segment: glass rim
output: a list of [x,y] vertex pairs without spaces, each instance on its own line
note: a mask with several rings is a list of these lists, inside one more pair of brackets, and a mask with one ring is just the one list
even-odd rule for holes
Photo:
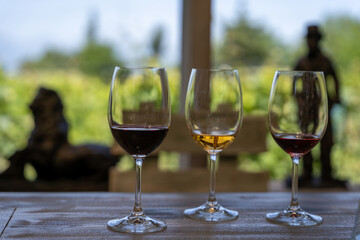
[[130,66],[115,66],[115,70],[123,69],[128,70],[164,70],[167,68],[163,67],[159,67],[143,66],[138,66],[134,67]]
[[218,68],[220,69],[212,68],[192,68],[192,71],[200,71],[215,72],[223,72],[227,71],[232,72],[238,72],[238,70],[236,69],[230,69],[222,68],[224,69]]
[[283,73],[287,74],[296,73],[311,73],[320,74],[324,74],[324,72],[322,71],[312,71],[296,70],[276,70],[275,74],[276,73]]

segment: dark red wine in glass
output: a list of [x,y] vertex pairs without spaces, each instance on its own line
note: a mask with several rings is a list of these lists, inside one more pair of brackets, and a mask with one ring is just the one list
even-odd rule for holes
[[147,156],[153,152],[163,141],[169,129],[171,118],[171,109],[169,87],[165,68],[154,68],[150,67],[138,68],[134,68],[116,67],[112,79],[109,97],[108,112],[108,120],[110,129],[115,140],[134,160],[136,176],[135,183],[135,202],[132,212],[127,216],[120,218],[113,219],[107,222],[108,228],[117,232],[139,234],[157,232],[166,229],[166,224],[164,221],[147,216],[143,211],[141,204],[141,175],[143,162]]
[[313,147],[317,145],[321,138],[318,136],[310,134],[273,134],[272,132],[272,135],[277,144],[286,152],[291,156],[301,156],[309,152]]
[[168,131],[168,127],[154,126],[150,126],[146,127],[140,126],[133,126],[115,125],[111,127],[111,131],[113,136],[117,142],[129,155],[134,156],[144,156],[144,157],[148,155],[156,149],[161,143],[164,139]]
[[301,158],[318,144],[325,132],[327,126],[328,116],[328,108],[326,84],[323,72],[297,71],[276,71],[273,81],[269,98],[268,119],[269,130],[276,143],[291,157],[293,165],[292,172],[292,187],[290,204],[286,210],[266,214],[266,219],[271,222],[289,226],[315,226],[322,223],[322,217],[306,212],[300,207],[297,196],[298,192],[298,166]]

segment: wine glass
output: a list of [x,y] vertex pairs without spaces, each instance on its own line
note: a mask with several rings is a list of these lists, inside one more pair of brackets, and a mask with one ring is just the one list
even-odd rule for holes
[[141,172],[144,159],[159,146],[167,134],[170,123],[171,116],[170,105],[170,99],[167,75],[165,68],[122,68],[116,67],[113,74],[110,92],[108,110],[108,120],[111,131],[114,138],[121,147],[134,159],[136,168],[135,204],[131,213],[127,216],[123,218],[110,220],[107,224],[108,228],[115,231],[139,234],[144,233],[161,231],[166,228],[166,222],[148,217],[144,214],[141,204]]
[[208,200],[201,206],[195,208],[185,209],[184,214],[188,217],[194,219],[214,222],[234,220],[238,217],[238,212],[224,208],[217,201],[215,195],[215,164],[219,157],[219,153],[233,142],[241,125],[243,113],[242,108],[242,94],[240,82],[237,70],[226,70],[192,69],[189,82],[186,96],[185,111],[185,115],[188,128],[193,139],[198,144],[208,153],[208,157],[210,164],[210,190]]
[[326,129],[328,118],[328,113],[327,92],[323,72],[297,71],[276,71],[273,81],[270,96],[268,115],[268,123],[271,134],[275,141],[285,152],[289,154],[293,162],[292,175],[292,192],[291,201],[289,207],[283,211],[272,213],[266,215],[267,220],[279,224],[293,226],[312,226],[322,224],[322,217],[308,213],[300,207],[297,196],[298,190],[298,165],[301,157],[312,149],[321,139]]

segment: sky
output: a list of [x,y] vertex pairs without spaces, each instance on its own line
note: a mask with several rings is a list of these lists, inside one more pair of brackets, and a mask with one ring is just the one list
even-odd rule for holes
[[[85,40],[85,34],[87,25],[91,16],[96,16],[98,23],[98,36],[99,40],[113,45],[121,58],[134,64],[142,55],[147,53],[152,31],[158,26],[162,26],[165,31],[165,49],[163,58],[166,65],[172,65],[180,62],[181,46],[181,30],[182,0],[63,0],[59,1],[39,0],[0,0],[0,66],[6,71],[15,71],[23,60],[38,57],[47,49],[54,48],[66,52],[73,52],[78,50]],[[212,41],[217,42],[224,34],[225,26],[235,20],[242,14],[246,14],[250,20],[263,25],[286,43],[290,43],[302,38],[308,23],[321,23],[329,14],[345,14],[360,18],[360,0],[304,0],[300,1],[280,0],[212,0]]]

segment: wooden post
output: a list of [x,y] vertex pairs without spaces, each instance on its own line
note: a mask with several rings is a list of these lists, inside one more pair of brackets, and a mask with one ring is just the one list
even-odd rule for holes
[[182,22],[183,20],[182,35],[182,47],[181,84],[181,104],[180,111],[183,115],[187,87],[190,74],[192,68],[210,68],[210,33],[211,11],[211,0],[183,0],[183,15]]
[[[211,0],[183,0],[182,35],[182,52],[181,75],[181,93],[180,114],[184,114],[185,108],[185,104],[186,92],[190,74],[192,68],[210,68],[210,33],[211,11]],[[180,168],[187,168],[197,166],[206,166],[206,159],[202,156],[185,154],[181,154]]]

